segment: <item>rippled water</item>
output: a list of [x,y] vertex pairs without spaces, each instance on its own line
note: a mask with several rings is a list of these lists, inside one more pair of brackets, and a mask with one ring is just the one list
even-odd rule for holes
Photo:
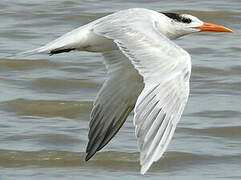
[[[2,0],[0,4],[0,94],[0,111],[1,115],[0,124],[0,179],[18,179],[22,180],[31,179],[121,179],[191,179],[241,179],[241,101],[241,60],[240,34],[241,22],[241,0],[223,1],[177,1],[163,2],[154,0],[148,1],[141,0],[127,1],[106,1],[90,0],[80,1],[74,0],[52,1],[47,0],[39,1],[12,1]],[[159,11],[173,11],[189,13],[207,21],[225,25],[234,30],[235,34],[213,33],[201,33],[188,36],[175,41],[192,54],[193,69],[191,81],[191,96],[175,135],[167,151],[162,159],[155,164],[145,176],[139,175],[139,166],[137,148],[132,121],[133,113],[129,118],[121,130],[108,146],[87,163],[82,160],[87,142],[89,115],[93,101],[106,76],[105,68],[102,64],[100,55],[93,53],[77,52],[52,56],[35,56],[24,59],[2,58],[9,55],[38,47],[77,27],[106,14],[122,9],[133,7],[142,7],[149,8]]]

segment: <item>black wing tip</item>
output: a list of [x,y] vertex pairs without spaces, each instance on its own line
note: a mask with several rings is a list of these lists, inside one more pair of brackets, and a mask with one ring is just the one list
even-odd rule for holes
[[87,146],[86,151],[85,161],[87,161],[91,159],[97,152],[98,150],[92,146],[94,145],[92,144],[96,144],[94,143],[90,143],[90,141],[89,141]]
[[86,162],[92,158],[95,154],[97,152],[87,152],[87,156],[86,154],[85,159]]
[[56,54],[69,52],[75,50],[75,48],[71,48],[65,49],[58,48],[58,49],[51,50],[49,53],[49,55],[53,55]]
[[[96,136],[93,140],[91,137],[93,136],[90,134],[89,135],[89,141],[86,150],[86,154],[85,161],[87,161],[90,159],[99,151],[105,146],[106,146],[113,137],[118,133],[119,129],[120,129],[127,118],[129,114],[132,110],[134,108],[133,106],[129,106],[125,111],[123,111],[117,122],[121,122],[114,125],[113,124],[114,121],[113,120],[111,124],[109,124],[109,126],[104,132],[101,133],[105,135],[100,136],[99,134],[98,139]],[[115,119],[116,117],[114,116],[113,118]],[[123,120],[124,121],[119,121],[119,120]]]

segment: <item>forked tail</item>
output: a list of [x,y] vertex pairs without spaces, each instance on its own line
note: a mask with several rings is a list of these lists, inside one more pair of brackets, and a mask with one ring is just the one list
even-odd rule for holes
[[16,56],[28,56],[38,54],[50,54],[51,51],[50,51],[43,46],[43,47],[38,48],[31,50],[23,52],[16,54]]

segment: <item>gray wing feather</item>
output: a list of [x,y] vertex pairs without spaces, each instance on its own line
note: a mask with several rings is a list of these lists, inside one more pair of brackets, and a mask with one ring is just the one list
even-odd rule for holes
[[95,153],[101,149],[111,140],[121,127],[134,107],[137,99],[143,88],[144,84],[142,78],[137,71],[126,57],[118,50],[103,53],[104,58],[105,58],[104,62],[107,68],[108,72],[108,78],[105,82],[98,94],[91,114],[91,120],[89,125],[90,129],[88,137],[89,137],[89,140],[86,151],[87,153],[86,160],[89,160]]

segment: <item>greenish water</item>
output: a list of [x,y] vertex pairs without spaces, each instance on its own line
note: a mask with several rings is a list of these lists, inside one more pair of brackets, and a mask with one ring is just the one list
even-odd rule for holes
[[[170,179],[186,180],[221,179],[241,179],[241,84],[241,49],[240,45],[241,13],[241,1],[237,0],[228,1],[178,1],[162,2],[154,0],[148,1],[100,1],[96,0],[90,1],[65,0],[61,1],[10,1],[2,0],[0,4],[0,105],[0,179],[7,180],[49,179],[53,180],[72,179]],[[191,95],[183,116],[172,141],[163,158],[155,164],[144,177],[139,174],[138,150],[132,123],[133,113],[129,118],[116,137],[99,153],[86,164],[83,160],[87,139],[89,116],[93,101],[106,76],[105,68],[101,62],[101,56],[96,53],[77,52],[52,56],[34,56],[24,59],[3,58],[6,56],[38,47],[73,29],[104,15],[118,10],[133,7],[143,7],[161,11],[172,11],[190,13],[206,21],[224,25],[234,30],[234,34],[216,33],[200,33],[184,37],[176,42],[188,51],[192,56],[193,69],[191,81]]]

